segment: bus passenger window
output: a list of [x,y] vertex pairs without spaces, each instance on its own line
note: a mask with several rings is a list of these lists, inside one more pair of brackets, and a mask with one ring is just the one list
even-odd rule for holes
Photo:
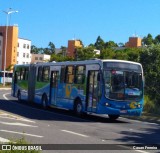
[[85,80],[85,66],[77,66],[76,69],[75,82],[77,84],[83,84]]
[[21,68],[20,73],[20,80],[24,80],[25,73],[24,68]]
[[65,82],[65,66],[63,66],[62,65],[61,70],[60,82],[63,83]]
[[42,67],[39,67],[38,70],[37,81],[40,82],[42,81]]
[[45,82],[49,81],[49,72],[50,70],[48,66],[47,67],[43,67],[43,72],[42,76],[43,80],[41,81]]
[[73,83],[74,81],[74,66],[67,66],[66,77],[65,81],[67,82],[65,83]]

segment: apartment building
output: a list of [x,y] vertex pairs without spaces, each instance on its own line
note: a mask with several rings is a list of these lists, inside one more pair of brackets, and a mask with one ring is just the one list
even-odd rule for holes
[[76,58],[76,48],[81,47],[82,47],[82,44],[80,40],[69,40],[68,43],[67,56]]
[[2,65],[2,56],[3,44],[3,37],[1,32],[0,34],[0,70],[3,70]]
[[17,64],[30,64],[31,62],[31,41],[26,39],[18,38],[18,42],[17,49],[18,47],[17,52]]
[[1,61],[0,66],[0,70],[3,70],[4,68],[5,46],[7,40],[6,58],[6,68],[7,68],[17,63],[17,51],[18,35],[18,27],[16,26],[8,26],[8,31],[7,38],[6,37],[6,29],[7,27],[5,26],[0,26],[0,37],[1,43],[0,47],[1,53],[0,57]]
[[52,56],[45,54],[32,54],[31,59],[31,63],[44,62],[49,62],[50,61],[50,57]]
[[142,46],[142,39],[138,37],[129,37],[129,41],[125,44],[125,47],[137,47],[135,48],[140,47]]

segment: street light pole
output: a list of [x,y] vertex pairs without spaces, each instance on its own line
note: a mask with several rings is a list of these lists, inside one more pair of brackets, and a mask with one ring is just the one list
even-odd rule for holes
[[18,11],[2,11],[7,15],[6,28],[6,37],[5,44],[4,57],[4,67],[3,80],[3,86],[5,86],[5,78],[6,64],[6,59],[7,45],[7,41],[8,37],[7,39],[8,35],[8,20],[9,14],[16,13],[18,13]]

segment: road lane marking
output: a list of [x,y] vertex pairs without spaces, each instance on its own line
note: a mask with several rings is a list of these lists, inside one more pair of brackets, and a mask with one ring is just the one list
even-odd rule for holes
[[3,96],[5,100],[10,100],[5,96],[11,93],[6,93],[4,94],[3,95]]
[[1,132],[12,133],[23,135],[35,137],[42,138],[44,136],[36,135],[27,133],[23,132],[25,133],[12,131],[6,130],[0,130]]
[[[131,150],[131,148],[126,146],[123,146],[126,144],[122,145],[118,145],[121,147],[126,149]],[[134,150],[133,148],[133,151],[137,152],[146,153],[150,153],[142,150]],[[123,149],[122,148],[122,150],[123,150]]]
[[146,153],[150,153],[145,151],[140,150],[134,150],[137,152]]
[[78,133],[66,130],[61,130],[61,131],[65,132],[76,135],[84,137],[89,137],[89,136]]
[[10,140],[0,137],[0,142],[5,143],[11,142],[10,141]]
[[28,119],[22,118],[18,116],[16,116],[9,114],[0,114],[0,118],[4,118],[13,120],[17,120],[27,122],[35,123],[36,122]]
[[11,122],[13,123],[9,122],[4,122],[0,121],[0,123],[5,125],[9,125],[22,126],[33,127],[37,127],[39,126],[35,126],[27,124],[20,123],[16,122],[15,123]]
[[[74,119],[78,119],[83,121],[92,122],[89,120],[80,118],[68,115],[66,115],[58,113],[45,110],[36,108],[30,106],[24,105],[20,103],[16,103],[16,106],[17,105],[24,106],[22,107],[27,107],[33,110],[37,110],[43,112],[52,114],[56,114],[60,116],[65,117],[63,116],[68,117]],[[9,100],[6,96],[7,94],[11,94],[9,93],[7,93],[3,95],[4,98],[12,103],[14,103],[15,105],[15,102],[11,100]]]
[[11,90],[11,88],[0,88],[0,90]]

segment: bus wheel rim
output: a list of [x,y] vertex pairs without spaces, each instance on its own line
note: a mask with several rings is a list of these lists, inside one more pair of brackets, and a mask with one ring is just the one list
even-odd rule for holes
[[79,114],[82,110],[82,108],[81,104],[77,104],[77,111]]
[[42,103],[43,107],[46,107],[46,102],[44,97]]

